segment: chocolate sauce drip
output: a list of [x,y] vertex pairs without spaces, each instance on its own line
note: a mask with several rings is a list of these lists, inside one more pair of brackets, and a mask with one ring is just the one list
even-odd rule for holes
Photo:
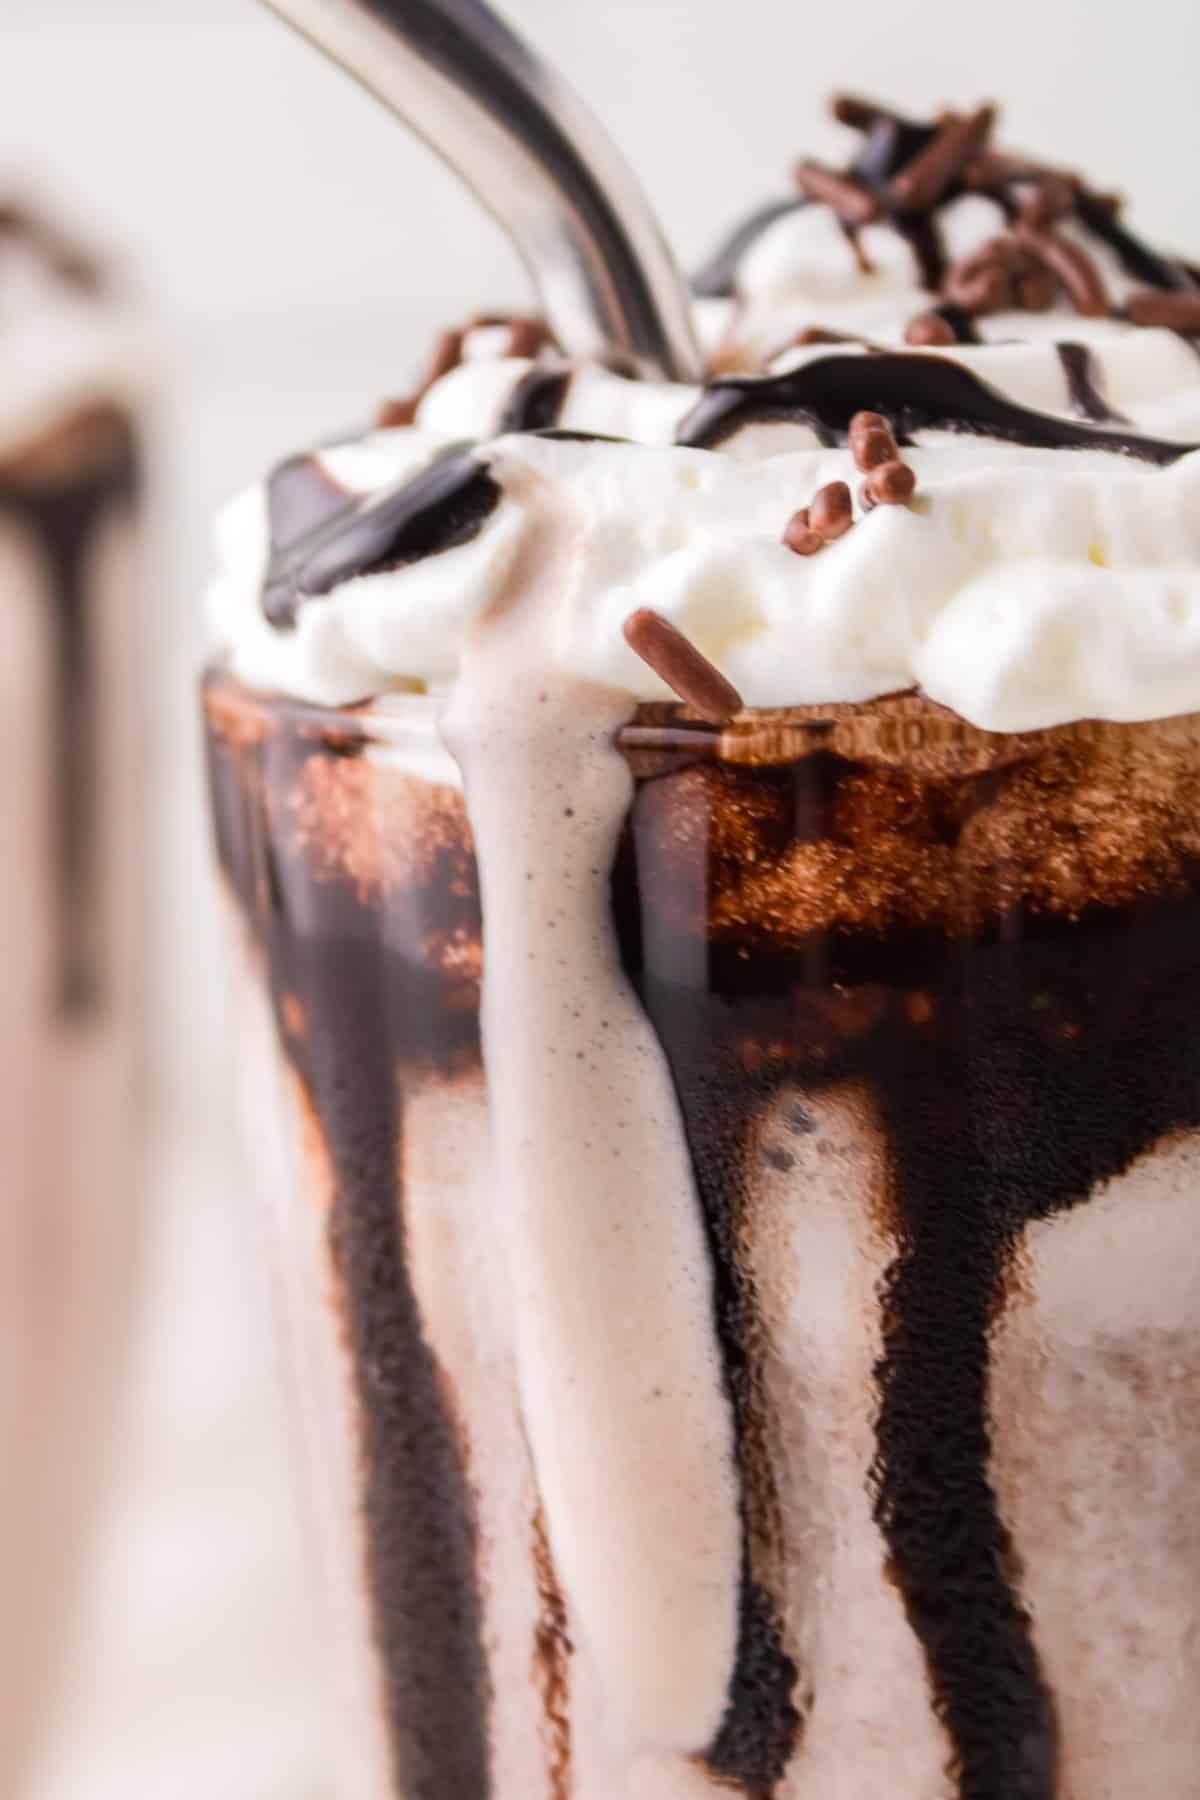
[[1056,347],[1066,378],[1071,409],[1079,416],[1096,423],[1129,423],[1123,414],[1110,407],[1099,386],[1096,360],[1090,348],[1084,344],[1076,342],[1060,342]]
[[281,1043],[307,1094],[331,1163],[334,1189],[327,1230],[336,1297],[355,1386],[359,1427],[365,1568],[397,1793],[427,1800],[487,1800],[492,1791],[488,1734],[490,1695],[483,1640],[474,1499],[447,1380],[426,1340],[408,1266],[401,1179],[405,1077],[414,1063],[451,1070],[479,1061],[478,1020],[439,982],[420,952],[431,931],[479,932],[478,914],[451,851],[433,859],[429,892],[412,891],[381,920],[379,895],[367,900],[346,877],[313,879],[294,840],[288,809],[309,763],[333,770],[362,747],[334,733],[323,743],[316,713],[311,737],[286,731],[241,745],[209,732],[210,773],[220,861],[264,958]]
[[1115,210],[1085,188],[1077,195],[1076,208],[1081,223],[1113,251],[1126,274],[1145,285],[1166,290],[1190,289],[1197,285],[1185,263],[1155,251],[1126,227]]
[[[1200,1034],[1192,1018],[1200,972],[1196,933],[1200,910],[1193,899],[1012,942],[966,946],[957,979],[946,980],[936,1003],[947,1022],[940,1044],[923,1051],[897,1022],[879,1043],[881,1101],[894,1151],[902,1249],[887,1282],[885,1346],[881,1362],[877,1509],[910,1619],[924,1645],[942,1715],[958,1751],[962,1800],[1051,1800],[1055,1790],[1052,1706],[1041,1687],[1014,1555],[988,1481],[987,1385],[990,1323],[1013,1274],[1018,1233],[1026,1223],[1078,1205],[1167,1133],[1200,1124]],[[1078,1028],[1056,1039],[1044,1020],[1048,996],[1052,1015]]]
[[743,1220],[741,1169],[748,1129],[758,1109],[747,1105],[739,1083],[733,1090],[733,1105],[705,1045],[685,1042],[669,1000],[652,978],[640,981],[641,997],[667,1055],[678,1092],[712,1254],[717,1330],[733,1411],[742,1496],[743,1540],[738,1639],[725,1716],[704,1760],[715,1776],[738,1783],[749,1796],[769,1796],[784,1774],[803,1725],[797,1704],[800,1672],[784,1645],[781,1604],[770,1588],[786,1558],[776,1481],[766,1431],[767,1407],[762,1349],[752,1285],[737,1255]]
[[565,406],[571,382],[571,371],[560,367],[535,365],[518,383],[504,409],[497,427],[497,435],[548,430],[556,425]]
[[267,480],[267,506],[271,560],[280,559],[319,528],[335,518],[342,518],[355,501],[355,496],[333,477],[318,453],[301,453],[285,460],[272,470]]
[[701,298],[728,298],[734,294],[736,277],[739,267],[753,245],[776,221],[793,213],[810,202],[802,198],[792,198],[766,204],[737,226],[692,280],[692,291]]
[[957,341],[963,344],[979,344],[984,341],[979,332],[972,314],[966,308],[947,301],[930,309],[934,314],[944,320],[953,332]]
[[581,443],[628,444],[635,441],[625,437],[576,429],[554,428],[538,431],[534,435],[553,441]]
[[[261,602],[267,619],[279,629],[293,629],[301,600],[326,594],[346,580],[396,569],[471,541],[501,500],[501,489],[479,457],[466,453],[436,459],[413,479],[335,505],[332,481],[286,464],[268,484],[268,504],[271,551]],[[275,515],[277,479],[281,508],[280,520]]]
[[864,357],[825,356],[778,376],[726,378],[710,385],[679,427],[678,444],[716,449],[742,428],[758,423],[789,422],[811,426],[822,445],[844,442],[852,415],[861,410],[876,410],[890,419],[901,443],[911,443],[914,433],[929,429],[979,434],[1043,449],[1102,449],[1161,466],[1171,464],[1198,446],[1150,438],[1126,431],[1096,429],[1022,407],[949,358],[928,354],[888,353]]
[[[708,941],[705,973],[697,980],[695,869],[646,810],[672,817],[671,781],[682,780],[696,841],[719,844],[735,821],[750,819],[758,864],[786,857],[790,843],[838,838],[854,811],[861,766],[823,753],[771,771],[710,767],[703,772],[711,810],[696,813],[698,767],[678,744],[669,773],[639,782],[630,850],[634,870],[616,894],[627,964],[659,1033],[678,1085],[702,1192],[728,1207],[740,1120],[742,1135],[781,1090],[809,1094],[850,1084],[876,1109],[887,1140],[890,1231],[898,1247],[884,1284],[874,1501],[896,1585],[926,1660],[934,1705],[951,1739],[958,1800],[1055,1800],[1057,1727],[1020,1586],[1020,1567],[991,1484],[990,1357],[995,1318],[1019,1283],[1019,1247],[1025,1226],[1081,1204],[1169,1133],[1200,1128],[1200,869],[1186,897],[1153,898],[1129,910],[1094,910],[1068,922],[1017,911],[1000,934],[946,938],[935,932],[822,932],[783,950],[742,911],[738,930]],[[916,810],[952,840],[1000,777],[918,780]],[[746,1346],[766,1354],[752,1317],[727,1312],[737,1269],[736,1224],[713,1231],[722,1285],[722,1338],[734,1344],[731,1384],[738,1393]],[[749,1714],[741,1742],[750,1749],[721,1769],[753,1792],[764,1768],[763,1724]],[[718,851],[710,852],[708,896],[724,886]],[[748,1507],[756,1491],[753,1458],[746,1470]],[[645,766],[663,770],[646,737]],[[726,1122],[705,1131],[717,1108]],[[674,889],[670,864],[682,854]]]
[[[786,1095],[797,1131],[811,1134],[818,1095],[849,1090],[881,1130],[886,1179],[878,1226],[896,1246],[883,1285],[873,1500],[892,1578],[925,1658],[932,1701],[949,1737],[958,1800],[1053,1800],[1058,1779],[1055,1713],[1023,1595],[1019,1556],[992,1490],[991,1348],[998,1317],[1020,1287],[1026,1227],[1082,1205],[1162,1140],[1200,1130],[1200,866],[1126,907],[1081,904],[1060,914],[981,885],[977,833],[992,807],[1064,805],[1061,734],[1044,733],[1017,763],[959,776],[858,762],[819,748],[789,764],[723,763],[713,730],[640,725],[622,736],[636,792],[613,871],[612,900],[623,965],[657,1031],[674,1078],[713,1253],[716,1320],[734,1412],[746,1529],[738,1652],[726,1717],[706,1759],[715,1776],[756,1800],[769,1800],[793,1754],[821,1667],[798,1671],[787,1649],[775,1583],[798,1550],[783,1535],[767,1361],[773,1354],[744,1247],[786,1224],[760,1218],[750,1163],[764,1114]],[[478,883],[464,827],[417,880],[386,897],[333,870],[297,827],[291,799],[311,758],[330,775],[360,747],[314,709],[281,706],[267,732],[213,730],[210,749],[220,858],[264,954],[282,1038],[331,1152],[336,1180],[333,1240],[364,1425],[368,1578],[379,1631],[399,1790],[443,1800],[487,1794],[488,1683],[483,1663],[473,1505],[448,1384],[423,1339],[407,1274],[398,1174],[406,1070],[456,1070],[479,1059],[477,1000],[430,963],[429,942],[479,945]],[[784,870],[798,845],[869,843],[897,816],[909,839],[964,851],[943,916],[982,919],[963,931],[905,925],[903,907],[885,907],[858,927],[788,935],[785,901],[769,883],[761,912],[743,890],[747,867]],[[541,1571],[541,1667],[550,1722],[561,1716],[565,1619],[551,1570]]]
[[54,655],[54,840],[57,871],[55,889],[57,948],[56,1009],[66,1017],[87,1016],[104,1001],[102,886],[100,875],[99,798],[93,787],[101,727],[94,638],[99,625],[90,616],[89,564],[102,529],[110,520],[128,513],[136,498],[139,481],[137,447],[129,422],[115,413],[96,422],[106,438],[104,451],[75,478],[26,480],[19,475],[0,476],[0,513],[14,518],[36,541],[50,580]]
[[892,224],[908,244],[915,261],[921,286],[935,293],[940,289],[948,271],[949,264],[938,222],[930,215],[921,213],[895,213]]

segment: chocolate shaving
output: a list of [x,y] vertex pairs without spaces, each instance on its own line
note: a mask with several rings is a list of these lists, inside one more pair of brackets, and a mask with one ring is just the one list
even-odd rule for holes
[[832,169],[812,159],[803,159],[794,166],[794,178],[796,185],[807,198],[829,205],[845,223],[860,225],[879,219],[882,209],[880,201],[867,187],[852,176]]
[[905,211],[926,211],[937,205],[986,142],[995,122],[996,108],[987,104],[969,115],[947,114],[932,141],[890,181],[890,194],[896,206]]
[[1169,292],[1153,289],[1141,289],[1130,295],[1124,310],[1126,317],[1133,323],[1144,327],[1169,329],[1188,334],[1200,334],[1200,292],[1175,291]]
[[626,641],[635,652],[700,718],[715,725],[726,725],[742,708],[741,697],[732,685],[675,626],[650,608],[640,608],[625,620],[623,630]]

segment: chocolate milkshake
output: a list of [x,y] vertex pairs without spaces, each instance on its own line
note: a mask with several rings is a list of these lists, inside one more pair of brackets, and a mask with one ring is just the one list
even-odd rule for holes
[[139,883],[136,782],[138,589],[134,553],[138,485],[131,334],[97,264],[35,213],[0,204],[0,631],[3,635],[3,800],[0,812],[9,954],[0,981],[0,1168],[6,1200],[0,1262],[5,1332],[0,1417],[6,1451],[0,1590],[5,1626],[0,1633],[0,1789],[11,1794],[41,1720],[53,1667],[61,1653],[125,1318],[136,1200],[132,1147],[133,972]]
[[[707,324],[720,370],[703,390],[671,389],[560,361],[517,322],[476,324],[439,345],[435,380],[364,435],[291,460],[225,515],[213,610],[224,651],[204,690],[219,853],[246,954],[247,1111],[270,1207],[347,1723],[339,1790],[355,1797],[658,1800],[733,1792],[770,1800],[1079,1800],[1189,1792],[1196,1781],[1200,1543],[1188,1520],[1196,1470],[1200,1187],[1200,364],[1200,293],[1186,264],[1152,253],[1078,178],[990,148],[990,109],[923,127],[844,100],[868,144],[845,171],[803,169],[804,200],[739,236]],[[896,327],[850,319],[888,255],[908,258]],[[745,282],[754,247],[772,232],[791,286],[760,300]],[[943,249],[983,208],[987,229],[974,249]],[[787,311],[788,344],[761,353]],[[836,310],[808,312],[822,281]]]

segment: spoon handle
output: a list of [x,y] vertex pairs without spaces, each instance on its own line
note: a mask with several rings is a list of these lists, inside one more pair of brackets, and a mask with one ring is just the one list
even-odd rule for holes
[[646,376],[692,382],[703,378],[686,287],[631,169],[593,115],[482,0],[265,0],[265,4],[329,55],[422,136],[458,172],[511,236],[539,292],[548,323],[568,354],[627,360]]

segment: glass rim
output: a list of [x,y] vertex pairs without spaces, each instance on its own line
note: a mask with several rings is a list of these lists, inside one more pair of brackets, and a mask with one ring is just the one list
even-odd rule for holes
[[[745,708],[724,726],[698,719],[682,702],[636,702],[629,721],[614,734],[617,746],[627,753],[680,754],[735,763],[760,764],[786,763],[819,750],[891,760],[932,757],[962,770],[993,766],[1051,744],[1144,743],[1148,735],[1191,741],[1200,760],[1200,713],[1180,713],[1157,719],[1121,721],[1092,718],[1013,732],[991,731],[973,724],[914,688],[853,701],[830,701],[786,707]],[[441,697],[424,691],[394,690],[363,701],[327,704],[246,683],[220,657],[207,663],[200,678],[202,702],[211,719],[217,713],[243,736],[257,719],[263,731],[270,719],[286,719],[305,735],[327,742],[365,741],[385,748],[415,735],[434,740]]]

